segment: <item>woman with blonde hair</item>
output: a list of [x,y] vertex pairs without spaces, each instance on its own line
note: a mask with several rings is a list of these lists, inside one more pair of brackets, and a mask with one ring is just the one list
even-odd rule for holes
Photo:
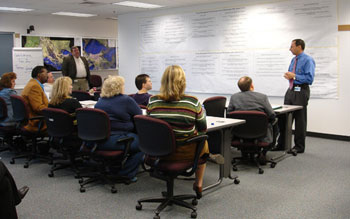
[[10,95],[17,95],[17,93],[14,88],[16,83],[15,82],[16,78],[16,73],[12,72],[7,72],[9,73],[5,73],[1,76],[0,83],[0,97],[3,98],[6,103],[7,107],[7,112],[8,116],[1,124],[0,122],[0,126],[8,126],[15,125],[15,123],[13,117],[13,113],[12,104],[10,99]]
[[94,108],[103,110],[109,115],[111,127],[111,137],[103,144],[98,146],[99,149],[108,150],[114,150],[123,149],[124,145],[117,144],[118,140],[125,137],[133,137],[134,139],[131,145],[130,150],[131,155],[128,158],[123,169],[118,172],[118,175],[128,177],[133,182],[137,180],[136,176],[139,166],[142,161],[143,153],[139,149],[139,141],[138,137],[134,132],[135,127],[133,121],[133,116],[142,114],[142,112],[135,100],[127,95],[124,95],[124,78],[120,76],[109,76],[103,83],[100,97]]
[[49,107],[62,109],[68,112],[69,113],[74,113],[77,108],[81,108],[82,107],[78,100],[75,99],[70,96],[72,92],[72,81],[70,77],[60,77],[54,82],[51,93],[51,99],[49,103]]
[[[164,72],[161,81],[160,94],[151,97],[147,109],[147,114],[151,116],[168,122],[173,129],[175,136],[177,145],[175,153],[174,153],[163,159],[170,160],[193,160],[196,147],[196,143],[186,144],[186,140],[196,135],[205,134],[207,128],[206,121],[206,117],[199,101],[196,97],[187,95],[185,94],[186,82],[185,73],[181,67],[177,65],[167,66]],[[206,164],[199,164],[195,174],[196,178],[193,188],[196,193],[198,200],[202,195],[202,190],[203,178],[206,166]],[[208,143],[206,141],[203,149],[200,155],[201,158],[205,158],[209,157]]]

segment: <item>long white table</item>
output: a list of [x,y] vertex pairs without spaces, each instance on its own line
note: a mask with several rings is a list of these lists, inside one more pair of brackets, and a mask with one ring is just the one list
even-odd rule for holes
[[[292,139],[292,121],[293,123],[292,117],[292,113],[295,111],[300,110],[304,107],[303,106],[293,105],[282,105],[282,108],[274,110],[277,115],[277,117],[280,117],[285,116],[285,124],[284,131],[285,129],[284,136],[284,144],[283,153],[280,155],[273,157],[272,160],[277,161],[283,159],[290,151],[291,153]],[[293,153],[294,156],[296,156],[296,153]]]
[[220,165],[220,169],[219,178],[217,182],[202,189],[204,191],[214,187],[218,185],[222,182],[223,178],[227,178],[234,179],[236,184],[240,182],[237,180],[237,176],[232,177],[231,174],[231,143],[232,139],[231,128],[238,125],[246,123],[245,122],[245,120],[226,118],[207,116],[207,132],[218,131],[222,131],[222,141],[220,148],[220,152],[223,156],[225,159],[224,165]]

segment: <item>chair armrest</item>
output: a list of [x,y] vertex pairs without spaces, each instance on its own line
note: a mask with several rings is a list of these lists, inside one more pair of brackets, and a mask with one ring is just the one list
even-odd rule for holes
[[122,166],[124,166],[124,164],[126,161],[129,155],[130,147],[131,149],[131,144],[134,139],[133,137],[124,137],[126,138],[122,138],[117,141],[117,143],[121,143],[125,145],[122,162]]
[[42,116],[37,116],[29,118],[29,120],[42,120],[46,117]]

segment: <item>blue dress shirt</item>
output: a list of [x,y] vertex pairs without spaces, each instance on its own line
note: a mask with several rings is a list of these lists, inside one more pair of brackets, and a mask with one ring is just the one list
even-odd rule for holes
[[315,72],[315,62],[312,57],[302,52],[302,53],[295,57],[292,60],[288,69],[289,72],[292,72],[295,60],[297,56],[297,61],[295,71],[296,76],[295,77],[294,84],[298,85],[302,84],[306,84],[310,85],[313,83]]

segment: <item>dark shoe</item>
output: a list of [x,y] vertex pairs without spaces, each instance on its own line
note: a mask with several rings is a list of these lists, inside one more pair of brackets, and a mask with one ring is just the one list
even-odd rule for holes
[[223,156],[220,154],[209,154],[209,160],[210,160],[218,164],[224,164],[225,161]]
[[200,199],[202,196],[202,187],[199,187],[194,184],[193,185],[193,189],[196,193],[197,199]]
[[300,147],[294,146],[292,149],[292,151],[294,151],[298,153],[304,153],[304,150],[299,148]]
[[18,189],[18,193],[20,198],[23,199],[29,190],[29,187],[27,186],[23,186],[22,188]]
[[263,166],[267,164],[266,156],[262,154],[260,154],[259,159],[259,164]]

